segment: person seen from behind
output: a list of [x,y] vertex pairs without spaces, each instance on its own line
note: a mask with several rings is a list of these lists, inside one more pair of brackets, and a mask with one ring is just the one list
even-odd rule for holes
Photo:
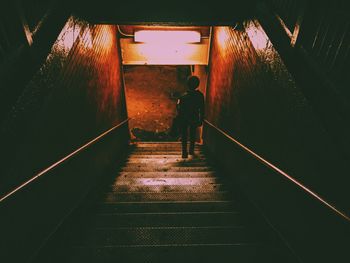
[[[198,127],[202,126],[204,117],[204,98],[203,93],[196,89],[199,87],[200,79],[196,76],[190,76],[187,80],[187,90],[185,94],[178,99],[177,106],[182,145],[182,158],[187,158],[189,154],[194,156],[194,149],[195,143],[197,126]],[[188,134],[190,140],[189,151],[187,150],[187,146]]]

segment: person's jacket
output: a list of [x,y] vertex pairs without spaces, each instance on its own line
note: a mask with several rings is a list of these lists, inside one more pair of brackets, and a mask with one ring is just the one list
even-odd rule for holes
[[204,97],[202,93],[200,91],[196,90],[188,90],[184,95],[179,98],[177,105],[178,116],[183,123],[191,125],[195,125],[199,126],[203,124],[202,123],[204,118]]

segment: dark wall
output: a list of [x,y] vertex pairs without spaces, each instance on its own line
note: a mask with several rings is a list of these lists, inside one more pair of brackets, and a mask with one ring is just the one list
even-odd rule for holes
[[[127,118],[119,46],[115,25],[92,25],[76,17],[70,16],[42,66],[25,86],[8,116],[3,122],[1,140],[1,196],[83,145]],[[121,163],[128,149],[129,133],[127,122],[121,126],[113,130],[93,144],[53,168],[49,169],[34,180],[0,202],[0,230],[2,238],[0,244],[0,262],[29,262],[69,215],[89,195],[95,192],[97,188],[107,181]]]
[[347,1],[342,0],[338,1],[320,0],[266,0],[267,5],[271,10],[280,17],[292,34],[294,33],[297,37],[297,48],[302,47],[325,75],[335,83],[333,87],[337,93],[345,99],[349,100],[349,89],[346,87],[350,77],[346,72],[349,67],[349,54],[348,50],[349,40],[349,34],[348,5]]
[[299,87],[312,106],[326,129],[330,139],[336,144],[344,159],[350,160],[350,127],[348,119],[350,112],[350,104],[348,88],[349,78],[348,70],[349,66],[349,37],[347,7],[347,1],[311,0],[306,1],[294,0],[277,1],[271,0],[265,5],[261,3],[258,7],[259,20],[279,52],[289,70],[298,83]]
[[3,120],[10,112],[17,99],[23,91],[25,86],[44,62],[51,47],[65,23],[69,15],[63,3],[55,0],[44,1],[42,0],[34,0],[22,1],[6,1],[1,5],[0,14],[0,90],[1,94],[0,99],[0,126]]
[[125,100],[124,96],[121,67],[115,26],[107,25],[91,25],[75,17],[70,17],[52,47],[45,61],[29,82],[25,86],[12,109],[3,121],[2,125],[1,144],[5,146],[1,148],[2,161],[1,170],[1,193],[5,193],[18,184],[28,179],[47,166],[63,157],[78,147],[126,118]]
[[[248,21],[243,27],[214,27],[210,63],[210,68],[207,91],[206,111],[208,120],[296,179],[345,211],[349,211],[347,183],[346,167],[338,148],[326,130],[322,121],[302,92],[299,84],[288,71],[283,61],[260,25],[257,21]],[[301,257],[314,252],[307,252],[307,244],[303,243],[303,239],[310,241],[315,241],[312,231],[304,232],[320,215],[316,210],[314,215],[308,213],[313,209],[306,194],[303,198],[303,191],[291,190],[294,186],[277,174],[271,173],[264,169],[256,169],[259,165],[245,162],[237,154],[237,148],[228,146],[229,142],[221,139],[217,132],[207,125],[203,140],[214,155],[225,156],[220,162],[225,165],[229,176],[235,177],[252,200],[290,243]]]

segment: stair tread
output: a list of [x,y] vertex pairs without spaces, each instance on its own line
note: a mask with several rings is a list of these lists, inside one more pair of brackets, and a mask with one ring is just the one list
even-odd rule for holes
[[[180,152],[176,154],[156,154],[148,154],[150,155],[144,154],[132,154],[127,158],[130,159],[160,159],[167,158],[165,159],[177,158],[181,158]],[[196,154],[195,158],[200,159],[207,160],[206,156],[203,154]]]
[[165,168],[198,168],[196,167],[212,168],[207,163],[203,162],[197,162],[193,163],[185,162],[169,162],[165,163],[159,162],[160,163],[152,162],[147,162],[143,163],[139,162],[128,162],[127,164],[126,162],[125,168],[134,167],[141,167],[139,168],[145,167],[154,169]]
[[98,214],[94,219],[95,226],[100,227],[113,227],[118,226],[122,227],[129,226],[133,226],[137,227],[144,226],[184,226],[233,226],[241,226],[243,221],[241,215],[237,212],[169,212],[165,213],[161,211],[157,213],[104,213]]
[[220,182],[220,178],[210,177],[192,177],[188,178],[176,177],[150,177],[146,178],[142,177],[117,177],[113,185],[123,185],[128,184],[128,185],[132,184],[141,185],[191,185],[212,184],[215,184]]
[[217,173],[216,172],[208,171],[210,172],[204,171],[197,171],[199,172],[193,171],[178,172],[168,171],[137,171],[135,172],[123,172],[119,173],[118,178],[123,177],[139,177],[150,178],[169,177],[167,178],[182,177],[186,178],[195,177],[217,177]]
[[156,167],[148,166],[134,165],[130,165],[121,169],[122,172],[151,172],[155,171],[160,172],[211,172],[216,171],[211,167],[206,166],[190,167],[174,167],[168,166],[169,167],[158,166]]
[[160,192],[164,193],[169,192],[191,192],[195,193],[198,192],[221,191],[225,189],[223,185],[221,184],[216,183],[214,184],[191,185],[145,185],[139,184],[141,185],[133,184],[123,184],[112,185],[111,187],[111,191],[114,192]]
[[158,202],[160,201],[147,202],[143,201],[139,202],[126,202],[104,203],[99,205],[98,210],[100,212],[157,212],[161,211],[166,212],[187,212],[210,211],[233,211],[235,207],[235,201],[212,201],[193,201],[189,202],[183,201],[168,201]]
[[159,158],[129,158],[126,163],[127,164],[137,163],[142,164],[149,164],[162,165],[164,164],[169,165],[171,164],[176,165],[174,164],[181,165],[190,165],[194,164],[196,165],[201,164],[205,165],[207,163],[205,159],[201,158],[192,159],[186,160],[182,159],[179,155],[179,157],[165,158],[167,157]]
[[182,244],[204,244],[227,243],[241,243],[256,242],[256,238],[249,232],[249,230],[241,226],[180,226],[182,227],[174,226],[163,226],[159,227],[102,227],[90,229],[88,234],[83,239],[79,239],[79,244],[92,246],[125,245],[133,245]]
[[235,243],[233,244],[188,244],[166,245],[131,246],[119,246],[97,247],[93,248],[87,247],[76,247],[74,251],[74,255],[69,262],[77,262],[81,259],[84,259],[84,262],[112,262],[117,259],[123,262],[150,262],[154,263],[167,262],[171,263],[175,262],[194,263],[192,262],[210,263],[214,262],[227,263],[237,262],[242,263],[255,263],[259,262],[280,263],[286,263],[293,262],[278,252],[280,251],[271,251],[271,249],[261,244],[251,243]]
[[[141,156],[145,155],[148,156],[152,155],[157,156],[175,156],[173,155],[181,156],[181,150],[165,150],[161,151],[153,150],[141,150],[139,151],[133,151],[132,156]],[[202,151],[198,151],[194,154],[197,156],[204,156],[204,152]]]
[[229,193],[225,192],[207,192],[201,193],[181,192],[155,193],[148,192],[144,193],[108,193],[105,197],[105,203],[111,202],[128,201],[187,201],[222,200],[229,199]]

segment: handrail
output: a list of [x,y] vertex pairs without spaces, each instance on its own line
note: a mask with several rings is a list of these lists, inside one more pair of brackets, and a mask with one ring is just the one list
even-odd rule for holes
[[314,192],[295,179],[291,176],[262,157],[232,137],[222,130],[211,123],[207,120],[203,121],[208,124],[208,125],[216,130],[230,140],[236,144],[244,150],[253,156],[262,163],[269,168],[273,170],[283,176],[289,180],[322,203],[344,219],[350,222],[350,217],[343,212],[338,209],[333,205],[325,200],[318,194]]
[[131,119],[129,118],[128,118],[117,125],[104,132],[92,140],[85,144],[66,156],[43,170],[27,181],[23,183],[2,197],[0,199],[0,203],[14,194],[23,188],[43,175],[66,161],[73,156],[77,154],[96,142],[106,135],[113,131],[114,130],[119,128],[129,121]]

